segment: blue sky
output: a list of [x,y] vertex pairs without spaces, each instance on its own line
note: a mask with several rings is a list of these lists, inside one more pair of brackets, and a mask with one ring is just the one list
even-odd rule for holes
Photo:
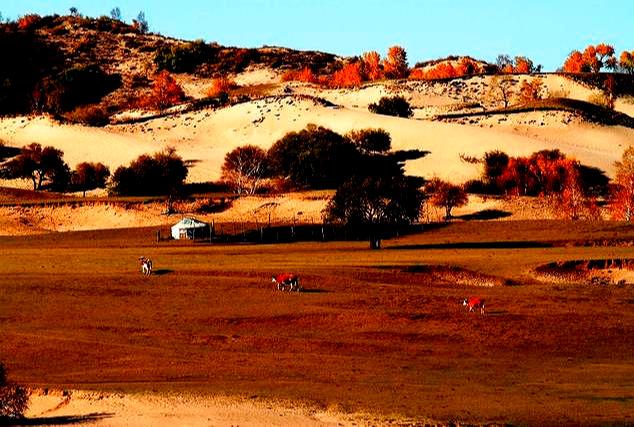
[[232,46],[251,47],[274,45],[307,50],[321,50],[346,56],[374,50],[384,55],[390,45],[399,44],[407,50],[410,66],[419,61],[454,54],[465,54],[491,61],[500,53],[527,56],[550,71],[559,67],[571,50],[602,42],[612,43],[619,54],[623,50],[634,50],[634,0],[417,0],[207,0],[0,0],[0,14],[12,19],[27,13],[65,14],[72,5],[83,14],[91,16],[108,15],[112,7],[119,6],[125,20],[129,21],[144,10],[152,31],[183,39],[202,39]]

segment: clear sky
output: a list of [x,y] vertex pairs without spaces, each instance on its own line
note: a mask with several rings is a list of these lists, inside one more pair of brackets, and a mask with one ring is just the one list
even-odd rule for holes
[[73,5],[81,14],[92,16],[107,15],[117,5],[128,22],[141,11],[145,12],[151,31],[174,37],[192,40],[201,39],[231,46],[250,47],[273,45],[306,50],[320,50],[346,56],[357,55],[373,49],[384,55],[390,45],[399,44],[407,50],[410,66],[418,61],[450,55],[468,55],[493,62],[499,53],[527,56],[550,72],[560,66],[570,51],[601,42],[611,43],[619,53],[623,50],[634,50],[634,0],[363,0],[107,0],[0,0],[0,12],[4,17],[14,19],[26,13],[66,14]]

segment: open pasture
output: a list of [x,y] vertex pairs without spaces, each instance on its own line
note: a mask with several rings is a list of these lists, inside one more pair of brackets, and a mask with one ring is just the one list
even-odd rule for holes
[[[560,260],[634,258],[628,239],[634,240],[634,228],[615,223],[575,224],[553,221],[460,223],[384,242],[384,250],[369,251],[366,242],[316,242],[279,245],[214,245],[186,242],[154,242],[154,229],[137,229],[0,238],[0,355],[15,380],[31,386],[104,390],[219,393],[309,401],[325,406],[448,421],[530,423],[534,424],[634,422],[634,285],[551,284],[538,282],[532,272],[537,266]],[[300,273],[304,293],[283,293],[275,290],[270,275],[284,271]],[[467,314],[461,303],[466,296],[479,296],[487,300],[487,315]],[[136,260],[142,255],[153,258],[155,275],[142,277]],[[488,287],[476,286],[482,277],[500,279]]]

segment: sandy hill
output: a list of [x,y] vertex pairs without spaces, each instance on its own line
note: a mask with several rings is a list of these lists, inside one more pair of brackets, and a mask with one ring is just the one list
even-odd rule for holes
[[[614,163],[634,140],[634,102],[632,96],[621,96],[616,101],[618,117],[603,108],[588,104],[601,93],[591,79],[573,79],[569,76],[551,73],[506,76],[513,93],[510,98],[511,108],[503,109],[495,93],[500,77],[481,75],[438,81],[381,81],[347,89],[327,89],[313,84],[281,81],[281,70],[311,65],[322,71],[335,66],[343,59],[317,52],[301,52],[275,47],[252,49],[227,48],[213,44],[205,44],[202,62],[193,61],[191,71],[174,74],[190,100],[162,114],[126,109],[113,116],[110,125],[100,128],[59,122],[47,115],[5,117],[0,119],[0,138],[7,146],[18,147],[33,142],[54,146],[64,151],[65,159],[72,168],[81,161],[100,161],[115,169],[142,154],[155,152],[171,145],[191,166],[188,182],[204,182],[218,179],[224,155],[236,147],[250,143],[266,149],[288,132],[300,130],[312,122],[343,134],[353,129],[382,128],[391,133],[394,149],[421,149],[431,151],[427,157],[407,163],[407,172],[461,182],[479,175],[478,167],[461,160],[461,155],[478,157],[491,150],[502,150],[511,155],[526,155],[542,149],[558,149],[586,164],[600,168],[612,177]],[[34,33],[62,51],[71,64],[99,63],[108,72],[122,75],[122,86],[103,98],[107,104],[132,92],[147,90],[150,75],[156,70],[155,60],[157,51],[174,52],[183,47],[190,50],[195,44],[151,34],[140,34],[132,27],[103,18],[87,21],[83,18],[52,17],[39,24]],[[220,107],[194,105],[203,98],[213,76],[222,71],[242,86],[232,95],[230,104]],[[405,97],[413,107],[414,117],[406,119],[369,113],[368,105],[393,94]],[[542,84],[541,97],[549,100],[538,108],[518,108],[521,83],[538,79]],[[24,182],[8,182],[7,186],[24,186]]]

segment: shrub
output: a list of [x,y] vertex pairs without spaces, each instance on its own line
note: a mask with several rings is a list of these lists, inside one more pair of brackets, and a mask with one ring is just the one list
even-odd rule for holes
[[105,109],[97,105],[86,106],[78,107],[71,112],[64,115],[64,118],[73,123],[83,124],[83,125],[100,127],[109,124],[109,115]]
[[414,115],[410,105],[404,97],[400,96],[394,96],[392,97],[382,97],[378,103],[370,104],[368,108],[370,112],[386,115],[408,118]]
[[143,107],[155,109],[160,111],[164,109],[172,106],[184,100],[185,96],[184,92],[179,84],[175,80],[170,73],[164,70],[157,75],[152,86],[152,93],[140,102]]
[[121,85],[121,77],[117,75],[109,75],[103,72],[97,64],[79,66],[68,69],[54,76],[43,79],[35,88],[32,95],[33,105],[36,110],[60,113],[71,110],[81,105],[99,102],[102,97],[116,89]]
[[388,132],[382,129],[365,129],[361,130],[354,130],[349,132],[346,137],[353,142],[359,151],[363,154],[380,153],[384,153],[390,150],[391,146],[391,137]]
[[207,92],[207,95],[211,97],[215,97],[223,95],[228,95],[229,91],[235,89],[239,87],[235,82],[235,81],[229,78],[225,77],[220,77],[213,80],[211,86]]
[[302,70],[298,71],[291,70],[287,71],[282,75],[281,80],[285,82],[288,81],[296,81],[308,83],[317,83],[318,79],[317,78],[309,67],[304,67]]
[[21,30],[28,30],[33,29],[35,25],[39,23],[42,19],[41,15],[35,14],[28,14],[19,18],[17,22],[17,27]]
[[176,73],[181,73],[185,72],[190,73],[194,72],[198,66],[211,56],[211,48],[201,40],[198,40],[184,45],[166,46],[159,48],[154,57],[154,62],[158,70],[165,70]]
[[520,100],[525,103],[526,103],[542,99],[542,95],[544,91],[544,87],[543,83],[541,79],[534,79],[530,80],[524,80],[520,88]]

